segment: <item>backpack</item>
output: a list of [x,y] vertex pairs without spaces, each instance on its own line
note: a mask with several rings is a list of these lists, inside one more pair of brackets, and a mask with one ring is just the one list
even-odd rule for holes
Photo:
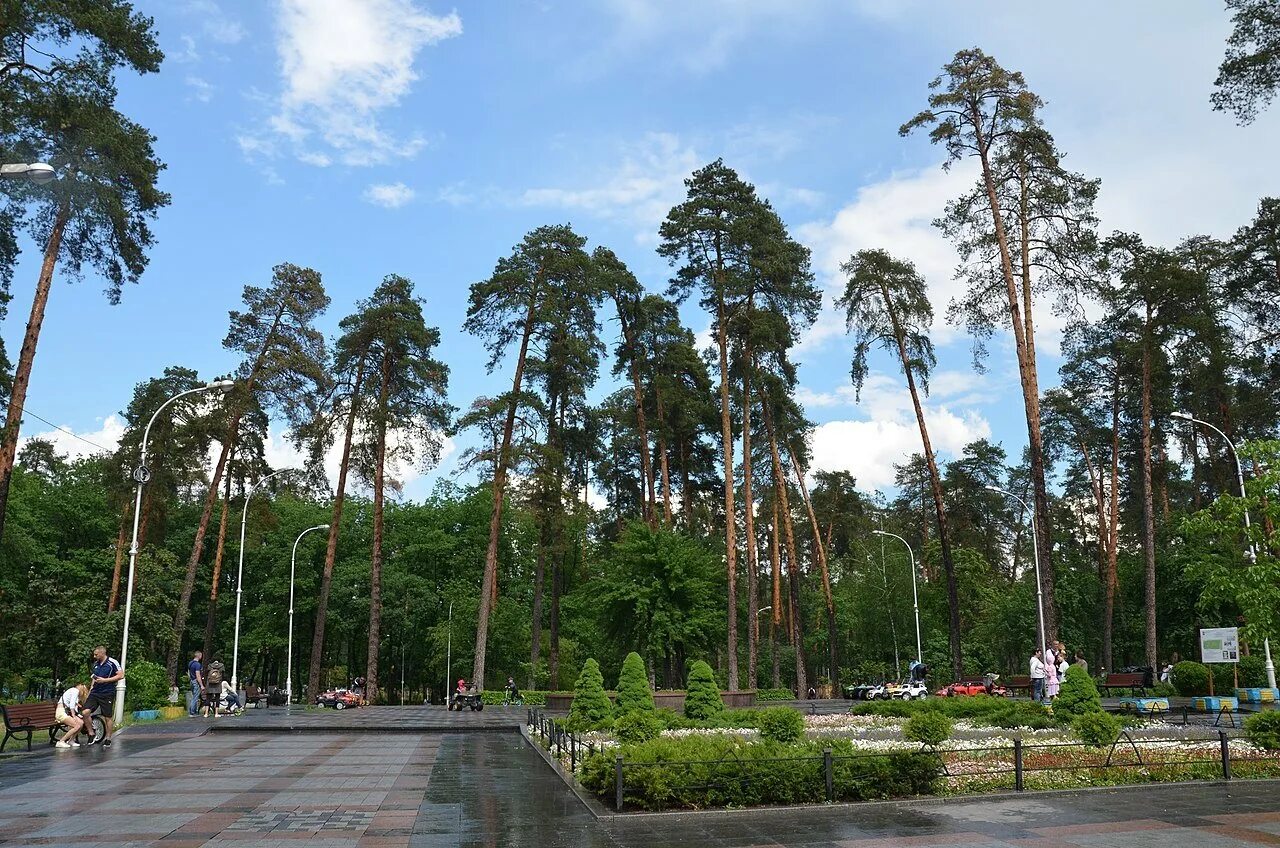
[[215,660],[209,664],[205,679],[206,686],[211,687],[220,687],[222,683],[224,674],[224,665],[219,661]]

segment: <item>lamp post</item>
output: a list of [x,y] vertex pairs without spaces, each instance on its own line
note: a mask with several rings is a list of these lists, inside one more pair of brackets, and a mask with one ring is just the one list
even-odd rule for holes
[[990,491],[1002,494],[1017,501],[1030,516],[1031,535],[1033,547],[1034,570],[1036,581],[1036,595],[1042,657],[1047,657],[1047,636],[1045,624],[1043,597],[1037,537],[1034,514],[1022,498],[1008,491],[995,486],[988,485],[983,487]]
[[[1239,454],[1235,444],[1223,431],[1211,423],[1194,417],[1188,413],[1179,411],[1170,414],[1173,419],[1201,425],[1217,433],[1227,445],[1234,461],[1239,492],[1242,499],[1247,497]],[[1250,564],[1255,564],[1257,560],[1257,548],[1251,537],[1251,519],[1246,504],[1243,515],[1243,519],[1248,547],[1245,553],[1245,559]],[[1266,660],[1266,670],[1269,688],[1276,688],[1275,668],[1270,654],[1269,639],[1264,639],[1264,652]]]
[[19,180],[25,180],[37,184],[44,184],[53,180],[56,176],[56,171],[51,165],[41,162],[23,163],[0,164],[0,178]]
[[241,610],[241,601],[244,551],[246,531],[247,511],[252,495],[269,479],[292,469],[281,469],[262,477],[255,483],[248,486],[245,493],[240,532],[240,540],[236,588],[236,598],[233,646],[233,662],[231,680],[232,690],[239,693],[238,668],[238,652]]
[[757,616],[772,609],[772,605],[767,605],[757,610]]
[[[151,473],[147,466],[147,450],[150,430],[161,412],[172,403],[183,397],[208,391],[221,391],[225,394],[235,385],[233,380],[220,380],[173,395],[158,407],[146,425],[141,443],[139,464],[132,475],[136,483],[135,501],[132,525],[132,539],[129,551],[129,563],[120,663],[122,671],[126,668],[133,589],[138,549],[138,537],[141,506],[144,485],[151,479]],[[113,721],[118,724],[123,720],[126,681],[123,676],[117,684],[117,695],[113,712]]]
[[915,620],[915,626],[917,641],[917,661],[923,664],[921,633],[918,602],[916,571],[913,549],[904,537],[878,529],[872,531],[872,534],[894,538],[902,542],[907,549],[910,557],[913,595],[913,608]]
[[286,696],[288,704],[292,704],[292,649],[294,602],[294,584],[296,569],[296,555],[298,544],[307,533],[318,530],[329,530],[329,524],[321,524],[303,530],[295,540],[292,551],[291,559],[289,605],[288,610],[287,668],[286,673]]
[[447,707],[452,689],[451,668],[451,632],[452,610],[453,602],[450,601],[448,612],[447,646],[446,673],[446,683],[444,691],[444,698]]

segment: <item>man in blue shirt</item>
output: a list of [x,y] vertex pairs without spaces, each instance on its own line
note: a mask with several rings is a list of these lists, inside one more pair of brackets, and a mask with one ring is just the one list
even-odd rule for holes
[[93,649],[92,686],[90,692],[82,707],[82,715],[87,727],[93,727],[91,717],[94,710],[98,709],[104,723],[105,731],[101,741],[96,737],[91,738],[88,744],[93,745],[100,741],[105,746],[110,746],[113,727],[113,713],[118,681],[124,677],[124,673],[118,661],[108,657],[106,647],[100,645]]
[[201,650],[196,650],[187,667],[190,689],[190,695],[188,699],[188,712],[190,716],[197,716],[200,704],[200,696],[204,689],[203,668],[202,662],[203,654]]

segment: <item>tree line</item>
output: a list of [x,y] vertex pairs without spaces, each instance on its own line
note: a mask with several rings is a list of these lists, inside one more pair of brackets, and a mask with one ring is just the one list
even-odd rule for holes
[[[390,694],[389,667],[421,691],[442,679],[442,652],[482,686],[490,669],[555,688],[584,656],[640,652],[654,681],[678,685],[690,660],[708,658],[729,689],[759,687],[764,661],[773,687],[898,674],[912,654],[908,559],[870,531],[891,529],[920,552],[925,660],[952,675],[1017,667],[1036,636],[1035,590],[1044,592],[1045,637],[1079,645],[1108,669],[1192,651],[1195,626],[1240,621],[1251,645],[1272,634],[1277,606],[1274,467],[1280,334],[1271,307],[1280,289],[1280,201],[1268,197],[1230,240],[1192,234],[1174,246],[1148,245],[1138,233],[1104,233],[1095,211],[1101,180],[1068,169],[1026,79],[977,48],[959,51],[929,85],[923,110],[903,123],[901,134],[923,133],[976,176],[972,188],[945,205],[936,224],[958,249],[966,293],[945,306],[947,319],[969,331],[976,369],[989,362],[988,342],[1007,331],[1029,439],[1018,458],[983,439],[943,464],[932,447],[923,400],[935,362],[928,286],[908,256],[868,247],[841,266],[855,392],[885,353],[901,373],[920,432],[921,450],[898,465],[894,493],[865,493],[848,473],[812,469],[812,424],[798,400],[796,345],[824,307],[807,249],[758,190],[719,159],[694,172],[660,227],[658,252],[673,270],[662,294],[641,282],[615,253],[561,224],[534,228],[471,291],[463,330],[479,339],[511,388],[454,409],[434,323],[410,280],[390,274],[326,337],[315,326],[330,304],[319,271],[283,262],[231,312],[225,346],[240,359],[233,375],[204,375],[178,364],[136,387],[117,451],[71,462],[37,439],[18,452],[18,426],[54,269],[100,271],[112,300],[145,269],[149,219],[165,204],[150,135],[114,110],[114,71],[155,72],[161,60],[151,21],[111,1],[96,15],[19,2],[3,33],[4,156],[49,161],[62,173],[53,190],[6,184],[0,268],[11,271],[23,228],[46,246],[31,317],[12,377],[0,472],[0,597],[6,605],[3,672],[25,678],[67,675],[88,642],[118,643],[131,506],[129,474],[139,459],[142,431],[161,402],[212,377],[234,376],[236,389],[220,404],[200,395],[157,420],[149,447],[154,473],[142,502],[135,639],[175,677],[184,650],[226,655],[236,508],[248,510],[246,644],[257,680],[281,681],[282,563],[300,529],[327,522],[327,545],[302,555],[299,663],[307,692],[357,672]],[[1262,74],[1275,26],[1248,0],[1234,0],[1235,25],[1213,104],[1249,121],[1276,85]],[[424,504],[396,503],[397,469],[435,467],[444,436],[463,430],[474,444],[458,463],[475,483],[443,482]],[[1035,304],[1050,304],[1068,320],[1057,387],[1042,391]],[[263,454],[270,422],[279,420],[308,461],[251,498],[269,469]],[[1234,456],[1215,434],[1169,417],[1181,408],[1213,423],[1243,448],[1249,493],[1237,498]],[[710,320],[711,346],[701,351],[681,315],[695,303]],[[36,45],[63,49],[64,59],[28,64]]]

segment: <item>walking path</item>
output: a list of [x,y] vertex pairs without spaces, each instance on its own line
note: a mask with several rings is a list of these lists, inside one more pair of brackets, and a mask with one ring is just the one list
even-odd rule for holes
[[[236,846],[259,848],[468,848],[472,846],[595,848],[782,846],[789,848],[871,848],[884,845],[947,846],[1088,846],[1092,848],[1280,845],[1280,782],[1170,785],[1062,794],[701,814],[640,815],[598,822],[517,733],[492,732],[498,723],[523,717],[495,712],[447,716],[441,708],[416,707],[305,714],[305,722],[280,710],[235,719],[185,721],[131,728],[109,749],[54,750],[0,761],[0,844],[89,848]],[[379,726],[415,727],[451,723],[443,732],[370,733]]]

